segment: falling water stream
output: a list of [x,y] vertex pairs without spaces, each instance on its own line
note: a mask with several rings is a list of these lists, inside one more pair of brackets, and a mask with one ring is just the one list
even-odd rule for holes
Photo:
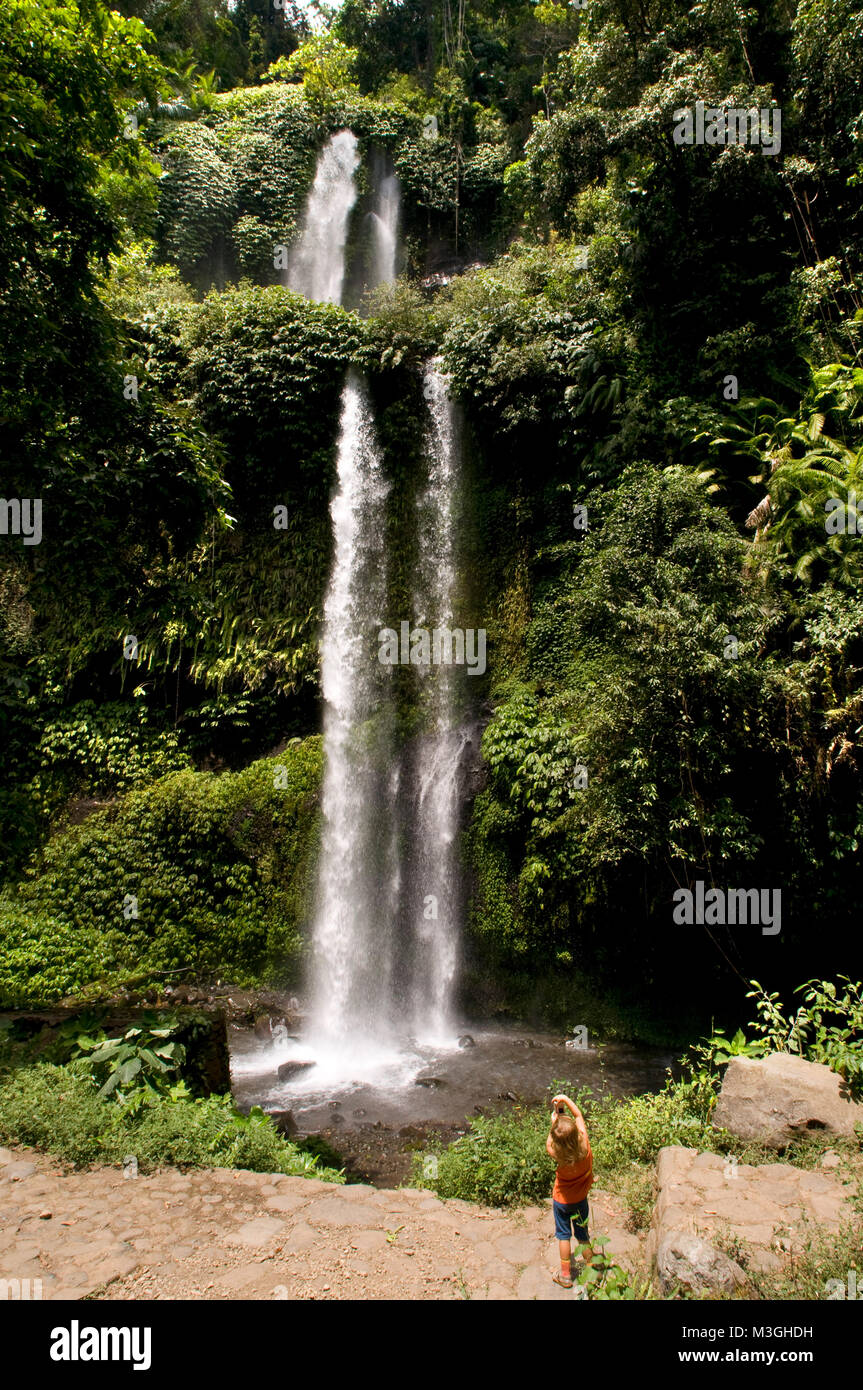
[[305,211],[301,236],[290,257],[288,276],[288,287],[311,300],[341,304],[345,272],[345,254],[350,216],[357,199],[356,174],[360,164],[357,138],[350,130],[343,130],[330,137],[318,159],[314,180]]
[[356,1066],[359,1047],[370,1048],[373,1062],[389,1044],[392,1020],[393,912],[397,866],[394,855],[392,773],[389,763],[391,723],[387,686],[389,670],[377,661],[377,637],[386,609],[385,505],[388,491],[375,438],[369,401],[359,378],[350,373],[343,392],[338,453],[338,483],[331,507],[334,542],[333,568],[325,601],[322,657],[325,769],[323,789],[323,828],[316,907],[312,936],[314,955],[308,1046],[320,1066],[347,1053]]
[[[457,840],[460,800],[460,769],[471,731],[458,723],[458,668],[444,665],[419,668],[428,729],[415,761],[415,900],[411,908],[416,932],[412,996],[413,1029],[419,1038],[441,1044],[453,1038],[452,995],[457,969],[461,904]],[[418,559],[413,598],[417,625],[430,629],[456,626],[454,607],[458,579],[457,568],[455,503],[459,478],[460,441],[458,417],[436,360],[424,370],[423,392],[429,407],[426,447],[429,480],[418,502]]]

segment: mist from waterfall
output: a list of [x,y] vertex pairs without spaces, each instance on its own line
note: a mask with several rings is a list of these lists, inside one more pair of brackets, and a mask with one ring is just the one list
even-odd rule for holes
[[345,273],[345,251],[351,214],[357,199],[356,173],[360,163],[357,138],[351,130],[342,130],[330,137],[318,158],[313,184],[307,200],[300,239],[291,251],[288,275],[289,288],[311,300],[338,304],[342,302]]
[[401,195],[399,178],[379,154],[373,162],[373,177],[375,185],[375,205],[370,215],[372,223],[372,234],[369,290],[395,281],[397,272],[398,236]]

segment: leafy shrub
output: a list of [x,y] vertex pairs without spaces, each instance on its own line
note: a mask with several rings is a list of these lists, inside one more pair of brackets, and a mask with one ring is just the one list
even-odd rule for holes
[[46,724],[39,744],[38,755],[49,780],[60,779],[68,793],[80,790],[97,797],[125,791],[136,785],[153,780],[186,765],[175,731],[162,725],[142,702],[129,703],[111,702],[100,704],[87,700],[78,703],[62,715]]
[[32,1146],[78,1166],[98,1163],[117,1164],[133,1154],[142,1172],[161,1166],[239,1168],[344,1182],[343,1175],[331,1168],[318,1167],[317,1159],[280,1136],[271,1119],[256,1107],[247,1117],[237,1112],[230,1095],[193,1100],[182,1092],[175,1097],[143,1095],[138,1105],[107,1104],[99,1095],[92,1079],[76,1071],[75,1066],[60,1066],[46,1063],[18,1071],[0,1086],[0,1137],[4,1141]]
[[91,1078],[100,1088],[97,1094],[100,1099],[112,1096],[121,1101],[125,1100],[131,1090],[144,1090],[153,1095],[168,1093],[185,1060],[185,1047],[172,1035],[178,1030],[167,1023],[162,1026],[131,1027],[120,1037],[108,1038],[103,1035],[93,1038],[81,1033],[75,1040],[74,1050],[86,1060]]
[[575,1282],[581,1297],[589,1301],[642,1301],[653,1297],[649,1280],[633,1278],[628,1272],[614,1262],[605,1248],[609,1238],[597,1235],[591,1242],[594,1250],[593,1260],[582,1269]]
[[0,915],[7,944],[0,970],[0,1000],[14,1004],[54,1000],[92,981],[188,968],[198,975],[214,972],[229,973],[237,982],[284,977],[301,948],[299,929],[306,916],[317,830],[317,792],[320,774],[320,738],[290,744],[276,760],[260,760],[241,772],[219,775],[184,771],[162,778],[51,840],[22,883],[0,898]]
[[793,1017],[787,1017],[778,1001],[778,992],[769,993],[754,979],[746,997],[755,999],[758,1017],[747,1026],[752,1038],[741,1028],[729,1039],[720,1028],[702,1043],[692,1045],[685,1060],[686,1088],[691,1095],[700,1089],[708,1104],[712,1106],[718,1093],[722,1069],[735,1056],[760,1057],[773,1053],[789,1053],[828,1066],[847,1081],[850,1093],[856,1098],[863,1094],[863,985],[851,981],[847,976],[839,975],[838,980],[846,982],[844,991],[833,981],[810,980],[795,991],[805,997]]
[[497,1206],[520,1205],[547,1199],[552,1189],[555,1167],[545,1150],[545,1141],[548,1131],[548,1111],[519,1109],[510,1115],[471,1118],[469,1131],[437,1155],[437,1177],[432,1179],[423,1175],[423,1155],[414,1155],[413,1183],[418,1186],[432,1186],[441,1197],[453,1197]]
[[0,897],[0,932],[4,946],[0,954],[0,1004],[4,1007],[30,1007],[79,993],[90,980],[105,970],[104,947],[97,928],[80,926],[59,915],[43,911],[31,903],[19,902],[9,893]]
[[[433,1187],[441,1197],[456,1197],[497,1206],[515,1206],[549,1199],[556,1166],[544,1149],[549,1126],[549,1106],[514,1108],[512,1114],[471,1119],[469,1132],[437,1155],[437,1178],[424,1177],[422,1156],[415,1156],[413,1180],[417,1185]],[[721,1136],[710,1126],[709,1119],[693,1107],[689,1097],[678,1088],[670,1086],[661,1092],[618,1100],[611,1097],[597,1099],[584,1089],[576,1095],[590,1133],[597,1182],[618,1187],[630,1175],[633,1166],[652,1163],[663,1146],[681,1144],[691,1147],[715,1148]],[[549,1093],[566,1087],[564,1083],[556,1083]],[[644,1193],[640,1193],[639,1206],[644,1206]]]

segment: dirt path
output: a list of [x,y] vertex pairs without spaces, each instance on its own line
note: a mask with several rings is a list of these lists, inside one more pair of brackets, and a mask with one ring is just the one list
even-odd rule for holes
[[[410,1189],[383,1190],[357,1185],[340,1187],[314,1180],[221,1169],[181,1173],[172,1169],[128,1179],[115,1167],[66,1174],[57,1163],[34,1151],[0,1149],[0,1279],[41,1279],[43,1299],[453,1299],[573,1299],[550,1280],[557,1256],[549,1205],[507,1213]],[[624,1210],[619,1200],[593,1189],[594,1227],[610,1237],[609,1249],[628,1267],[641,1266],[641,1240],[624,1229]]]

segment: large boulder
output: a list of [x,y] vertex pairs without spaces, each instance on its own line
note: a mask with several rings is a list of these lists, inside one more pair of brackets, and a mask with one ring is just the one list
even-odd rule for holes
[[763,1059],[735,1058],[728,1064],[713,1118],[713,1124],[741,1139],[759,1141],[778,1150],[806,1132],[819,1131],[834,1135],[854,1138],[854,1123],[863,1123],[863,1106],[850,1099],[844,1079],[823,1065],[810,1062],[793,1055],[776,1053]]
[[745,1275],[740,1266],[723,1252],[699,1236],[682,1230],[672,1230],[661,1239],[656,1256],[656,1271],[663,1293],[671,1293],[676,1287],[695,1296],[732,1294],[745,1283]]

